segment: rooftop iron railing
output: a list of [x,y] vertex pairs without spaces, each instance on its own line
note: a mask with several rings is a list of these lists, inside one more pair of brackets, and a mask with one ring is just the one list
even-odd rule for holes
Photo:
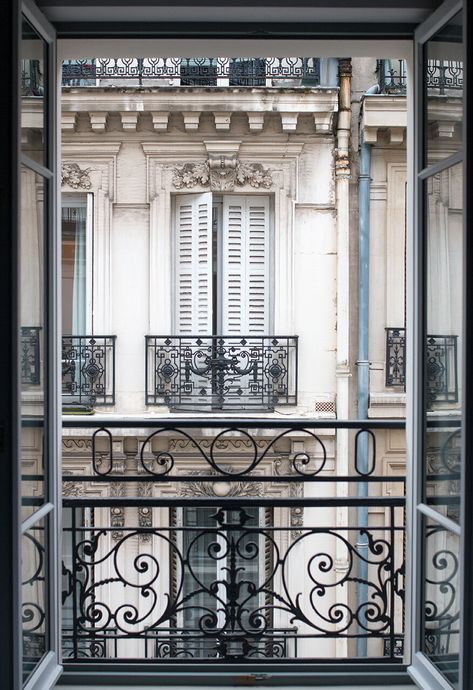
[[250,87],[280,85],[291,85],[296,80],[300,86],[320,86],[320,59],[313,57],[224,58],[190,57],[173,58],[167,57],[159,58],[99,58],[67,61],[62,64],[62,86],[102,86],[124,80],[131,86],[164,86],[168,85],[195,86],[224,86],[222,79],[228,86],[246,86]]
[[[460,96],[463,88],[463,62],[447,60],[429,60],[427,64],[426,85],[429,95],[443,95]],[[379,89],[381,93],[390,94],[405,94],[407,83],[407,68],[405,60],[399,59],[382,59],[377,61],[377,72]]]

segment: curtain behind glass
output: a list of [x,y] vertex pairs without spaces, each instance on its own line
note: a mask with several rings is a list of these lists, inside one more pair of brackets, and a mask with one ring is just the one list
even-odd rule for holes
[[86,208],[82,206],[77,207],[62,207],[62,243],[63,255],[62,259],[63,277],[63,334],[86,335]]

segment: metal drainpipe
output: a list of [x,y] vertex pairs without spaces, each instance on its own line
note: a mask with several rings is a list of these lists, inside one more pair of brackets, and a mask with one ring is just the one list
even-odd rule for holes
[[[357,396],[357,416],[359,420],[368,419],[369,392],[369,277],[370,225],[370,192],[371,170],[371,146],[364,142],[360,130],[359,212],[359,235],[358,239],[359,261],[358,308],[358,325]],[[362,616],[367,607],[359,608],[367,603],[368,591],[368,568],[367,561],[359,558],[358,576],[360,580],[357,592],[357,609]],[[369,439],[367,434],[361,434],[358,438],[358,471],[365,474],[368,470]],[[360,506],[357,512],[358,524],[360,528],[367,527],[368,523],[368,507]],[[365,535],[358,534],[357,551],[367,559],[368,553],[368,541]],[[357,638],[357,655],[361,657],[367,657],[367,638]],[[364,498],[368,496],[368,483],[361,482],[357,485],[359,498]],[[365,632],[360,625],[359,632]]]

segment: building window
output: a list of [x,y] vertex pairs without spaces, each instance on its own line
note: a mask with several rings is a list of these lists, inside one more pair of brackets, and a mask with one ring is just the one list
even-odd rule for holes
[[76,196],[64,196],[62,204],[62,329],[63,335],[85,335],[91,327],[91,287],[92,269],[91,264],[92,216],[91,209],[92,195]]
[[232,195],[216,196],[209,193],[177,196],[175,200],[175,257],[174,284],[175,288],[174,331],[179,334],[226,335],[269,335],[272,327],[271,311],[270,266],[271,260],[270,197],[255,195]]

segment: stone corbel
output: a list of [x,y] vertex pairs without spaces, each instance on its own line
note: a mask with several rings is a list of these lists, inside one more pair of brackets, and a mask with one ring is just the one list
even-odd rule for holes
[[441,120],[430,123],[430,134],[432,138],[449,139],[453,138],[455,130],[455,123],[451,121],[439,121]]
[[76,112],[61,112],[61,127],[62,131],[72,132],[75,131],[77,114]]
[[281,119],[282,127],[283,131],[292,131],[292,132],[296,131],[298,118],[299,114],[298,112],[281,112]]
[[200,117],[201,113],[199,112],[183,112],[182,115],[183,115],[185,130],[190,131],[197,130],[199,126]]
[[123,130],[128,131],[136,131],[138,121],[138,117],[139,113],[136,111],[121,111],[120,114],[122,126]]
[[168,127],[169,111],[161,111],[157,112],[151,112],[152,121],[154,130],[159,131],[166,131]]
[[108,116],[108,112],[89,112],[89,115],[92,131],[97,132],[105,132],[106,126]]

